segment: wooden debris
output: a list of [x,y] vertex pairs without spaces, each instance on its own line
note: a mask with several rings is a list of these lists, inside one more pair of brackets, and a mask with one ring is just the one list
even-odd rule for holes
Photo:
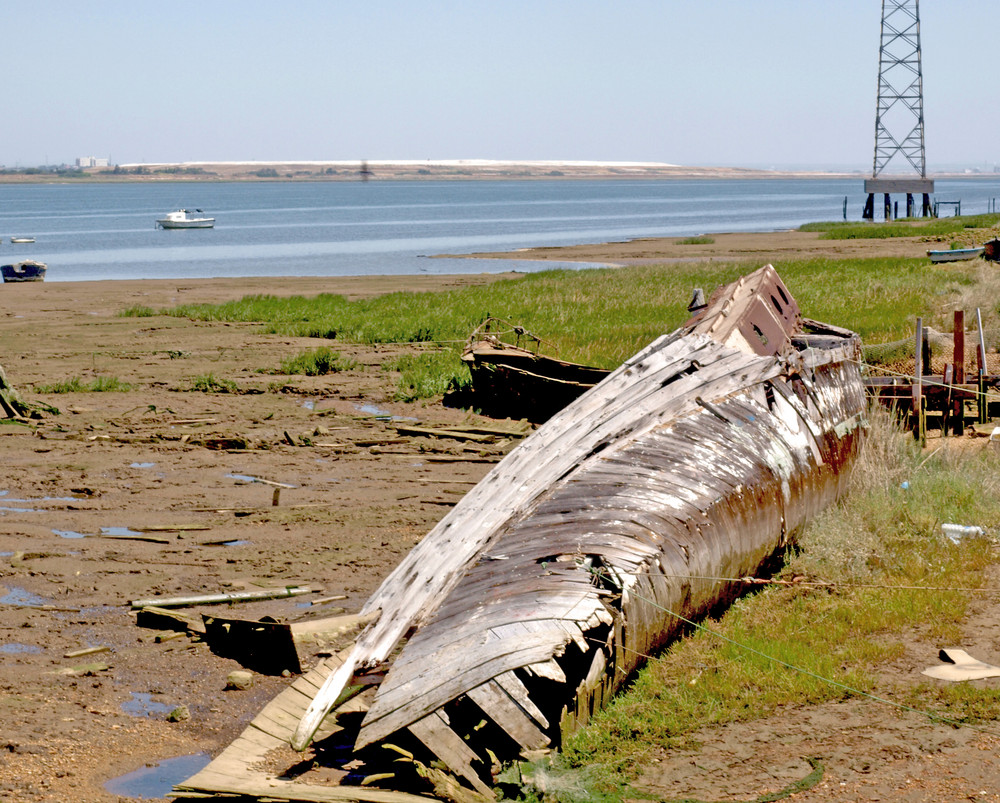
[[296,586],[257,591],[250,591],[170,598],[154,598],[134,600],[130,603],[133,610],[149,607],[169,608],[199,605],[237,603],[288,597],[313,593],[313,589],[307,586],[300,587]]
[[497,436],[490,434],[483,434],[458,430],[408,425],[395,424],[394,427],[400,434],[429,436],[486,443],[495,441]]
[[106,534],[102,533],[98,537],[110,540],[122,540],[146,542],[160,544],[168,544],[172,543],[170,539],[162,537],[146,535],[138,533],[134,534]]
[[312,600],[310,603],[313,606],[317,606],[325,604],[331,602],[335,601],[339,601],[347,599],[347,595],[343,595],[341,594]]
[[137,617],[137,625],[145,628],[204,634],[206,629],[203,620],[199,617],[189,615],[165,608],[152,606],[145,606],[138,610]]
[[205,633],[204,639],[215,654],[239,661],[242,665],[261,674],[279,675],[286,671],[298,674],[302,669],[292,636],[290,624],[264,619],[254,621],[224,617],[204,615]]
[[75,658],[98,653],[107,652],[111,650],[110,646],[103,645],[105,646],[99,646],[83,648],[65,653],[64,653],[63,657],[68,659]]
[[91,676],[101,672],[109,670],[112,667],[106,663],[97,662],[77,666],[64,668],[53,673],[57,675],[76,676]]
[[140,530],[144,532],[174,532],[203,531],[212,529],[211,526],[202,524],[165,524],[159,525],[133,526],[132,529]]

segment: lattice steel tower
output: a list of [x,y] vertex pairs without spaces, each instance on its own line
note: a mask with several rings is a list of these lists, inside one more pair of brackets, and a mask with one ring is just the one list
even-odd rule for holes
[[[930,214],[930,195],[933,191],[933,182],[926,177],[919,9],[919,0],[883,0],[879,57],[879,70],[875,135],[875,146],[872,179],[864,183],[868,197],[863,216],[867,219],[874,218],[874,194],[884,193],[886,220],[892,217],[890,192],[906,192],[906,217],[912,217],[914,209],[913,193],[923,194],[922,214]],[[918,174],[918,179],[894,178],[879,178],[894,161],[897,165],[904,161]]]

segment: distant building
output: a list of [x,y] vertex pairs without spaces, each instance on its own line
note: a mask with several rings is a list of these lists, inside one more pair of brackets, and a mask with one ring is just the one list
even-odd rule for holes
[[108,158],[102,158],[90,156],[88,157],[80,157],[75,160],[75,165],[80,168],[97,167],[105,167],[109,166],[109,162]]

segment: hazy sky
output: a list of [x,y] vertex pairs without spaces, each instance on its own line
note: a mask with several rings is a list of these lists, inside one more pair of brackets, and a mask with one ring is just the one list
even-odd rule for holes
[[[629,0],[617,3],[594,0],[287,0],[174,0],[167,2],[8,0],[3,4],[4,98],[0,165],[72,162],[79,155],[107,156],[115,163],[150,161],[405,159],[546,159],[668,162],[688,165],[827,166],[872,169],[880,0]],[[997,98],[996,35],[1000,27],[998,0],[925,0],[920,7],[928,166],[991,166],[1000,161],[1000,103]]]

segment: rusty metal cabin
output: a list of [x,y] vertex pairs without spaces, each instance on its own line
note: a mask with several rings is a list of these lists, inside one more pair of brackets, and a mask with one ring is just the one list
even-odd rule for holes
[[[350,648],[330,659],[309,681],[296,681],[295,699],[269,706],[268,738],[290,737],[294,747],[304,749],[320,727],[320,738],[344,738],[347,716],[363,720],[351,733],[353,755],[364,758],[394,743],[442,763],[461,782],[435,792],[456,799],[491,799],[492,771],[501,763],[542,748],[557,747],[563,735],[587,719],[647,656],[678,635],[681,616],[692,619],[735,592],[731,579],[749,575],[793,537],[793,532],[840,493],[863,438],[866,404],[860,369],[860,340],[851,332],[801,319],[797,305],[772,267],[766,266],[715,293],[707,306],[683,328],[658,339],[552,418],[506,457],[414,548],[366,603],[360,615],[373,618]],[[302,782],[282,787],[273,780],[264,786],[272,800],[388,800],[375,786],[308,792]],[[252,788],[232,772],[214,775],[212,765],[179,788],[203,792]],[[268,740],[254,732],[234,754]],[[345,699],[367,683],[365,695]]]

